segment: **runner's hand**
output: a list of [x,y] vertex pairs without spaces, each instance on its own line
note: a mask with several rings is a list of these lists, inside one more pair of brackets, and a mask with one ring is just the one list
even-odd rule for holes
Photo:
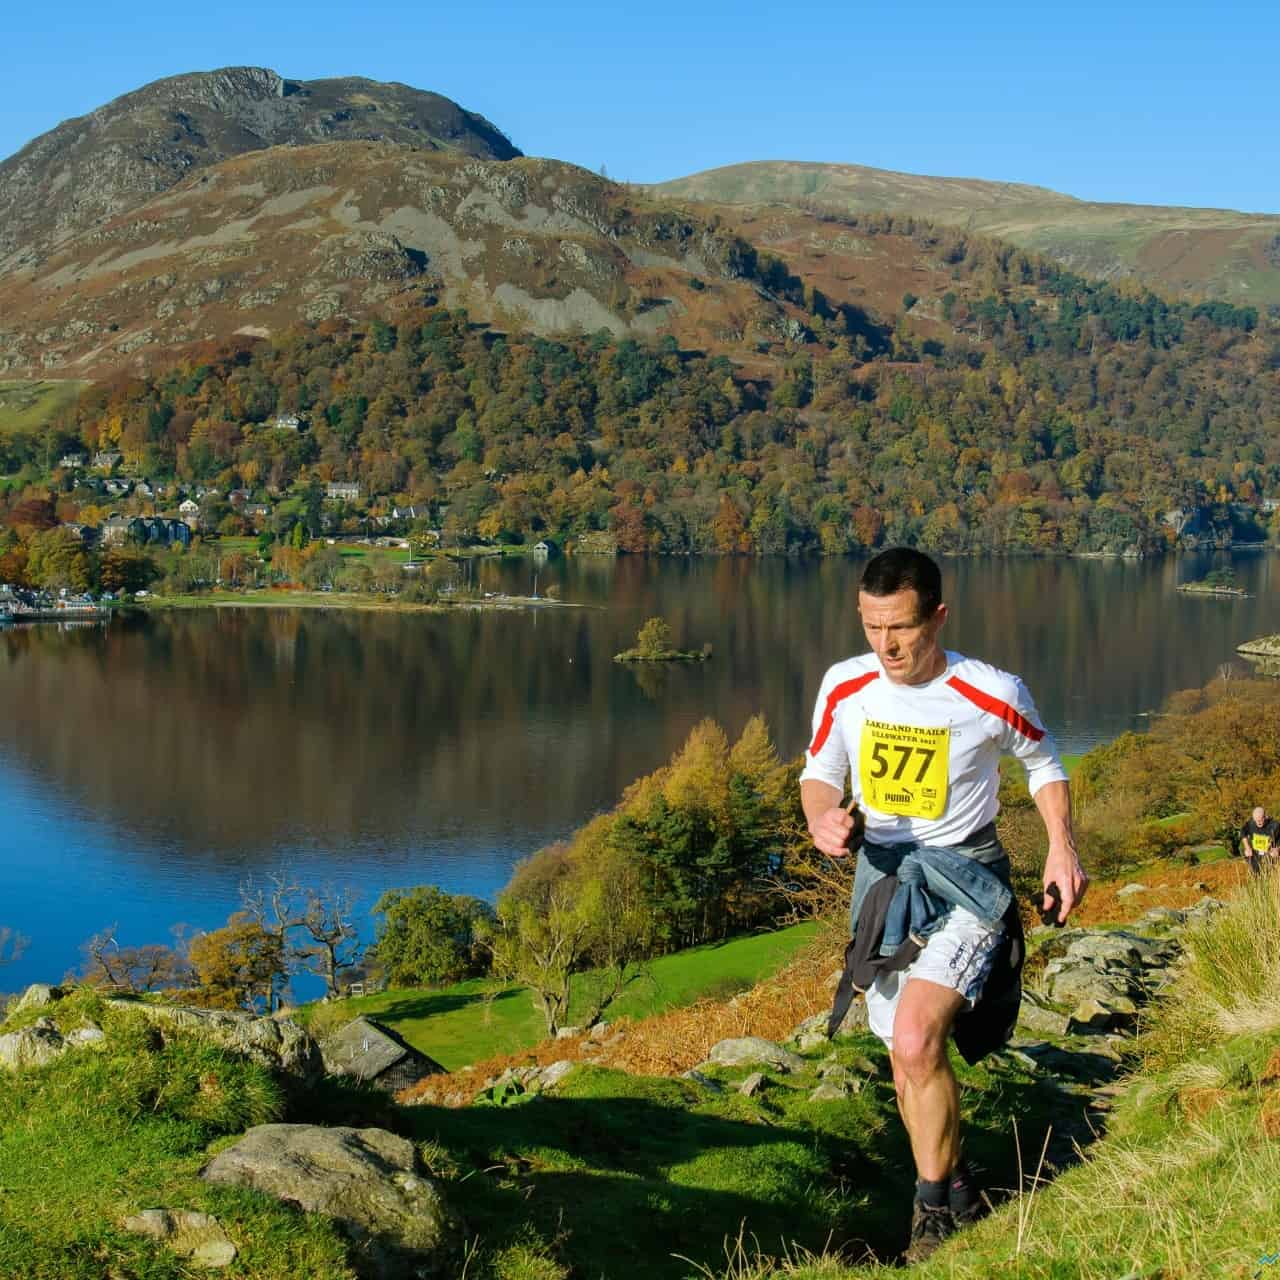
[[855,823],[853,816],[842,807],[835,806],[822,813],[810,826],[810,833],[816,848],[827,856],[838,859],[846,857],[849,851],[847,846],[854,829]]
[[1057,885],[1060,904],[1057,909],[1057,920],[1060,924],[1066,921],[1070,913],[1082,899],[1088,886],[1088,877],[1081,866],[1074,848],[1068,845],[1051,846],[1045,865],[1043,878],[1044,892],[1041,911],[1048,912],[1053,909],[1054,901],[1049,892],[1049,885]]

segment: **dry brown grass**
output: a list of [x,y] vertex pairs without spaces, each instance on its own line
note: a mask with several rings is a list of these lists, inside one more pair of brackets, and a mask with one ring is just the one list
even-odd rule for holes
[[586,1036],[544,1041],[521,1054],[496,1056],[452,1073],[430,1077],[396,1095],[401,1103],[453,1106],[465,1106],[506,1069],[548,1065],[559,1060],[582,1061],[644,1075],[673,1076],[705,1060],[714,1044],[726,1038],[754,1035],[777,1041],[785,1038],[800,1021],[831,1006],[834,972],[841,968],[844,940],[839,930],[823,929],[778,975],[724,1002],[709,999],[639,1021],[620,1020],[599,1043]]
[[1260,1109],[1260,1123],[1265,1137],[1272,1140],[1280,1138],[1280,1089],[1272,1089],[1267,1091],[1263,1098]]

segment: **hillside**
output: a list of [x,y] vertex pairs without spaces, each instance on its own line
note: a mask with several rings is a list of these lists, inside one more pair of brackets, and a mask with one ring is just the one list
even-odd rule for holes
[[0,163],[0,273],[38,264],[50,249],[169,188],[191,174],[237,155],[270,147],[345,139],[384,141],[430,150],[444,149],[482,158],[505,159],[521,154],[495,126],[438,94],[353,77],[312,81],[287,80],[267,68],[239,67],[176,76],[151,83],[112,101],[85,116],[66,121]]
[[1075,271],[1108,279],[1132,278],[1159,290],[1222,298],[1259,305],[1280,304],[1280,216],[1219,210],[1089,202],[1039,187],[962,178],[929,177],[851,165],[779,161],[726,166],[655,185],[649,192],[669,198],[741,205],[785,205],[808,211],[912,214],[945,225],[1003,239],[1022,248],[1045,254]]

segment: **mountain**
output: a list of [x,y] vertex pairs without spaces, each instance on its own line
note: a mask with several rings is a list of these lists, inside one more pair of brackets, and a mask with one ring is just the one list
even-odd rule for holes
[[650,194],[677,199],[746,205],[787,205],[805,210],[844,213],[905,213],[1009,241],[1022,248],[1048,255],[1073,270],[1108,279],[1133,278],[1159,290],[1223,298],[1257,305],[1280,304],[1280,216],[1222,210],[1089,202],[1039,187],[972,179],[928,177],[852,165],[794,162],[754,162],[718,168],[649,187]]
[[0,164],[0,272],[38,263],[49,249],[172,187],[193,173],[239,155],[281,145],[299,145],[332,140],[384,141],[496,160],[518,157],[520,151],[490,122],[443,97],[404,86],[351,78],[305,81],[288,80],[265,68],[237,67],[166,78],[120,97],[87,115],[63,122]]

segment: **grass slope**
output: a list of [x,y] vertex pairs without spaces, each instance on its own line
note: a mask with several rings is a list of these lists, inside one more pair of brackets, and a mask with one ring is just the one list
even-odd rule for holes
[[75,380],[0,380],[0,434],[32,431],[46,424],[61,410],[71,407],[88,383]]
[[[341,1022],[358,1015],[369,1015],[394,1028],[408,1042],[452,1071],[483,1058],[520,1052],[545,1038],[545,1025],[527,989],[515,985],[495,988],[490,981],[477,979],[436,990],[398,989],[323,1006],[326,1023]],[[631,986],[608,1011],[608,1017],[642,1018],[710,996],[726,997],[773,974],[816,934],[814,925],[800,925],[784,930],[747,937],[658,958],[649,964],[647,974]],[[300,1014],[304,1022],[317,1012],[314,1005]],[[578,991],[591,979],[585,974],[575,983]],[[571,1002],[570,1023],[576,1009]]]
[[1223,210],[1088,202],[1045,189],[1018,184],[907,174],[859,166],[781,161],[734,164],[650,187],[653,195],[735,204],[787,204],[849,213],[900,212],[996,237],[1058,259],[1075,270],[1102,276],[1132,275],[1158,287],[1262,304],[1280,301],[1280,265],[1276,250],[1280,216]]

